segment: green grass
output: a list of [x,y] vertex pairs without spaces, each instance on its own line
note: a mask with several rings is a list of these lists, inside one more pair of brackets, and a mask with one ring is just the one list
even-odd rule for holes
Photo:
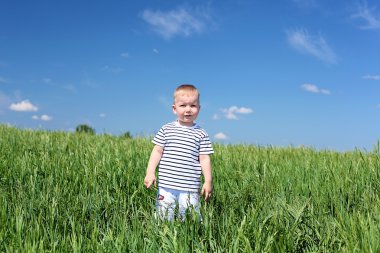
[[203,224],[188,218],[185,222],[162,222],[154,219],[155,191],[144,190],[143,181],[152,145],[148,139],[129,139],[104,135],[93,135],[40,131],[21,130],[0,125],[0,252],[252,252],[380,252],[380,173],[379,146],[370,152],[356,151],[341,153],[330,151],[319,151],[309,148],[282,148],[241,145],[214,145],[215,153],[212,157],[214,188],[213,198],[209,204],[202,203]]

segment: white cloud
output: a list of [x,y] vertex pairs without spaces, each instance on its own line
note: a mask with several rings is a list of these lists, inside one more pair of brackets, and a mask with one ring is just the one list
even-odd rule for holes
[[364,20],[365,24],[365,25],[360,26],[360,29],[367,30],[371,30],[380,29],[380,16],[378,13],[377,16],[374,12],[376,11],[376,6],[372,7],[373,8],[368,7],[368,5],[366,1],[361,2],[363,3],[358,3],[358,5],[356,13],[351,15],[352,20],[353,19],[359,19]]
[[330,95],[331,93],[329,90],[325,89],[320,89],[320,93],[327,95]]
[[315,36],[309,35],[308,31],[304,29],[297,29],[299,30],[291,31],[287,31],[287,38],[290,45],[294,48],[299,51],[313,56],[320,60],[330,63],[336,63],[336,56],[332,49],[329,46],[326,41],[321,35]]
[[214,138],[220,140],[224,140],[228,139],[228,136],[221,132],[220,132],[216,134],[215,133]]
[[144,10],[142,14],[142,19],[148,23],[154,31],[160,35],[165,39],[170,39],[175,36],[179,35],[180,36],[188,37],[196,33],[200,33],[204,31],[205,25],[203,21],[204,15],[202,14],[196,17],[196,13],[192,13],[188,10],[183,8],[178,9],[165,12],[159,11]]
[[322,89],[313,84],[310,84],[306,83],[302,85],[301,84],[301,88],[308,92],[317,93],[325,94],[326,95],[330,95],[331,93],[330,91],[326,89]]
[[380,79],[380,75],[366,75],[362,77],[363,79],[374,80],[379,81]]
[[48,121],[52,120],[52,117],[48,115],[44,114],[40,116],[36,115],[33,115],[32,118],[33,119],[35,120]]
[[130,57],[129,56],[129,53],[125,52],[123,52],[122,54],[121,52],[121,57],[126,58]]
[[48,115],[45,114],[43,115],[39,118],[43,121],[48,121],[52,120],[52,117]]
[[28,100],[24,100],[18,103],[12,103],[9,108],[10,110],[15,111],[38,111],[38,107],[37,107],[34,105]]
[[99,117],[104,118],[106,117],[106,114],[105,113],[101,113],[100,112]]
[[[221,110],[224,114],[225,118],[232,120],[237,120],[239,119],[237,115],[238,114],[249,114],[254,112],[253,109],[245,107],[240,107],[240,108],[236,106],[232,106],[230,107],[225,109],[221,109]],[[214,117],[215,119],[215,114]]]
[[153,50],[154,53],[158,54],[159,52],[159,50],[155,48]]
[[301,87],[305,90],[309,92],[315,93],[319,93],[319,91],[318,87],[312,84],[303,84]]

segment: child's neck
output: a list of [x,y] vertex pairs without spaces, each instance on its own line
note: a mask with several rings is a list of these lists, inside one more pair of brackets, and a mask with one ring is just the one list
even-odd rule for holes
[[191,127],[195,125],[195,122],[184,123],[178,120],[177,121],[177,122],[180,126]]

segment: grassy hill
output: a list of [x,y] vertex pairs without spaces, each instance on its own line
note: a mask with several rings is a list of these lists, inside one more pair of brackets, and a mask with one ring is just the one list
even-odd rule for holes
[[282,148],[241,145],[214,145],[215,153],[212,157],[214,188],[213,198],[207,205],[202,202],[203,224],[189,218],[185,221],[163,222],[154,219],[155,191],[144,190],[143,181],[152,145],[149,139],[131,139],[109,136],[40,131],[21,130],[0,125],[0,252],[39,252],[43,251],[104,252],[280,252],[288,251],[295,252],[313,251],[318,252],[380,252],[380,164],[379,147],[371,152],[356,151],[344,153],[329,151],[319,151],[308,148]]

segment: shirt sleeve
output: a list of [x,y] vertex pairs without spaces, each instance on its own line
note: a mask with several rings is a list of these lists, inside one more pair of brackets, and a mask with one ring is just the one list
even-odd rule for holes
[[213,154],[214,152],[211,141],[210,140],[208,135],[206,133],[205,136],[201,139],[200,143],[200,147],[199,154]]
[[152,141],[155,145],[157,145],[163,147],[165,146],[165,133],[163,127],[157,132],[157,133]]

